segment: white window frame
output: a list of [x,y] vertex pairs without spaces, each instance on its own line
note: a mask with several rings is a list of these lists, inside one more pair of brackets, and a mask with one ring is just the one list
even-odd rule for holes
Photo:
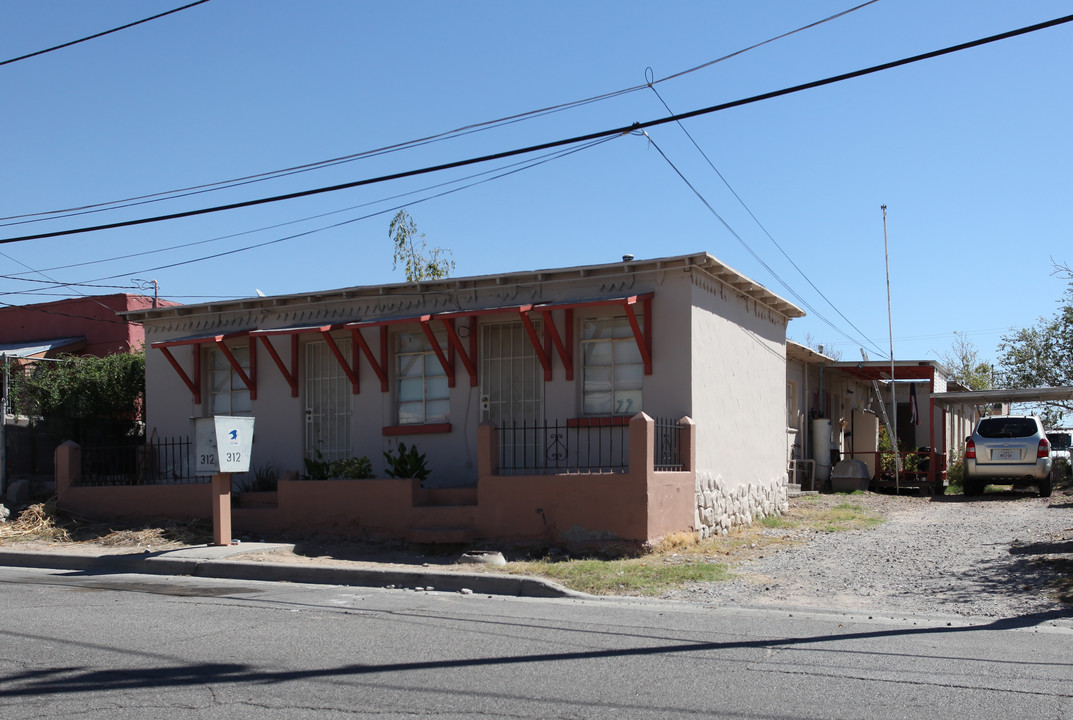
[[[206,351],[206,366],[207,398],[208,402],[204,405],[208,416],[221,415],[247,416],[252,414],[252,402],[250,390],[219,347],[210,344]],[[250,371],[250,346],[228,347],[248,377]]]
[[[581,319],[581,337],[582,373],[581,394],[582,414],[586,416],[631,416],[643,410],[643,390],[644,366],[643,359],[630,323],[625,315],[589,317]],[[610,324],[611,334],[607,337],[592,337],[598,330],[596,326],[602,324]],[[610,394],[610,407],[606,408],[599,396]]]
[[[450,415],[450,393],[447,374],[423,331],[416,330],[411,332],[399,332],[395,334],[395,412],[397,425],[414,425],[448,423]],[[442,352],[447,353],[447,339],[437,334],[436,339]]]

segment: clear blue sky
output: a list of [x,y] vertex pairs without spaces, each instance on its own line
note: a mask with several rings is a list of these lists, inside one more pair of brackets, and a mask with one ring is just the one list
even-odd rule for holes
[[[1070,71],[1073,66],[1073,23],[871,76],[687,120],[685,127],[767,231],[835,307],[829,306],[775,246],[675,124],[652,128],[648,134],[742,240],[714,216],[644,137],[629,136],[424,203],[430,186],[504,166],[503,162],[201,217],[0,246],[0,302],[23,304],[78,293],[109,293],[155,278],[164,297],[184,302],[402,281],[402,270],[392,271],[388,224],[396,205],[405,205],[431,244],[452,249],[459,276],[614,261],[627,251],[643,259],[705,250],[784,297],[819,312],[791,323],[790,333],[857,359],[862,344],[878,359],[889,347],[881,205],[887,204],[895,352],[899,359],[937,359],[961,330],[989,360],[1002,334],[1053,313],[1067,283],[1052,274],[1054,262],[1069,263],[1073,205]],[[387,146],[468,125],[631,87],[694,67],[848,9],[855,0],[723,2],[405,2],[215,0],[174,15],[48,54],[0,66],[1,217],[89,205],[262,173]],[[1073,3],[1044,0],[881,0],[863,9],[657,86],[672,111],[683,112],[864,68],[1073,13]],[[654,93],[646,88],[619,97],[446,141],[241,187],[101,213],[0,227],[3,238],[186,210],[341,183],[623,126],[668,114]],[[41,50],[182,5],[182,0],[7,0],[0,5],[0,61]],[[234,255],[162,268],[375,213],[380,215]],[[148,251],[160,252],[97,264],[59,267]],[[65,289],[28,281],[105,285]],[[331,216],[251,233],[329,212]]]

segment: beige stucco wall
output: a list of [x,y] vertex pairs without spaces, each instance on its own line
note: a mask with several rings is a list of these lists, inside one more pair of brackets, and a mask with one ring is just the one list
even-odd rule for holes
[[786,473],[786,437],[785,398],[786,378],[785,345],[786,319],[762,305],[741,295],[727,284],[694,273],[692,288],[692,405],[690,415],[697,423],[698,449],[698,473],[708,473],[721,478],[726,487],[732,489],[747,483],[768,484],[775,481],[785,482]]
[[[557,302],[652,293],[653,373],[644,378],[643,410],[654,417],[682,418],[690,413],[690,277],[680,270],[632,274],[612,280],[597,278],[496,289],[367,301],[344,300],[225,312],[198,306],[188,316],[145,320],[147,343],[221,332],[278,328],[384,317],[410,317],[425,313],[536,302]],[[435,483],[451,487],[475,482],[476,426],[481,422],[481,386],[470,386],[470,376],[460,360],[456,362],[456,386],[450,390],[450,432],[385,437],[381,428],[395,425],[394,376],[386,393],[364,357],[359,362],[360,393],[344,398],[352,410],[352,455],[369,457],[377,474],[384,469],[383,453],[399,441],[409,444],[416,442],[429,459]],[[257,398],[251,403],[256,418],[253,465],[271,465],[280,471],[301,470],[305,439],[305,344],[323,339],[318,333],[300,334],[299,373],[299,398],[293,398],[288,384],[258,339],[257,344]],[[191,394],[159,349],[147,352],[147,426],[161,438],[192,435],[192,417],[208,414],[207,401],[195,406]],[[550,421],[581,417],[582,356],[579,343],[582,321],[588,317],[623,315],[621,306],[598,306],[574,310],[574,379],[567,382],[562,361],[554,354],[552,380],[544,384],[545,417]],[[172,347],[171,352],[192,377],[195,346]],[[291,336],[269,337],[281,358],[289,364]],[[376,328],[362,332],[376,357],[380,352],[380,334]],[[478,329],[485,324],[516,320],[518,316],[505,314],[480,317]],[[414,331],[416,326],[392,326],[387,340],[391,351],[396,331]],[[349,330],[333,334],[340,346],[349,344]],[[564,313],[556,312],[554,320],[562,331]],[[389,366],[394,364],[394,353],[389,351]],[[245,338],[234,343],[245,346]]]

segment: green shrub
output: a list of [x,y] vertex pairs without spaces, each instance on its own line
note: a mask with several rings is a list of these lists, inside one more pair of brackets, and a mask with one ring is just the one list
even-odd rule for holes
[[366,479],[374,477],[370,459],[366,456],[330,461],[324,459],[322,453],[318,450],[314,450],[315,458],[305,458],[304,462],[306,471],[303,477],[310,480],[347,479]]
[[393,478],[415,478],[423,482],[429,477],[430,473],[427,463],[425,454],[419,454],[416,444],[411,445],[408,450],[404,443],[399,442],[394,453],[387,451],[383,452],[386,462],[386,474]]
[[248,492],[273,492],[278,490],[278,473],[272,465],[263,465],[255,468],[252,474],[246,474],[234,480],[232,486],[232,491],[237,493]]

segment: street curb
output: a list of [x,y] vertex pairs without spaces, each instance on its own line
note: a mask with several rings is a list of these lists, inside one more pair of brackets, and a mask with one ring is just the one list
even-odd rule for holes
[[123,572],[162,575],[180,575],[204,578],[324,584],[384,588],[391,586],[400,589],[433,589],[437,591],[456,592],[467,590],[480,594],[541,598],[590,597],[542,579],[525,576],[475,573],[412,571],[395,569],[359,568],[167,557],[165,553],[85,555],[45,552],[0,550],[0,565],[6,566],[78,571]]

